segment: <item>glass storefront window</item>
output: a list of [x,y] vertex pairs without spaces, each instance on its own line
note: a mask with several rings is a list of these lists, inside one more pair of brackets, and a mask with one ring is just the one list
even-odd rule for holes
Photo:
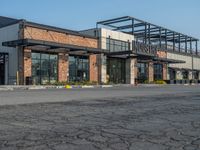
[[169,68],[168,72],[169,70],[169,74],[170,80],[176,80],[176,70],[175,70],[171,68]]
[[54,83],[57,81],[58,75],[58,71],[57,73],[58,67],[58,56],[55,54],[37,53],[32,53],[32,72],[33,84],[43,84]]
[[89,57],[85,56],[69,56],[69,80],[72,81],[89,81]]
[[148,80],[148,64],[146,63],[137,63],[138,71],[138,81],[139,83],[143,83]]
[[194,79],[198,80],[199,78],[199,72],[197,71],[192,73],[194,74]]
[[189,72],[187,71],[182,71],[182,76],[184,80],[188,80],[189,74],[188,76]]
[[154,80],[162,80],[163,78],[163,65],[161,64],[154,64]]
[[129,50],[129,42],[118,40],[107,38],[106,41],[106,49],[110,50],[112,52],[125,51]]

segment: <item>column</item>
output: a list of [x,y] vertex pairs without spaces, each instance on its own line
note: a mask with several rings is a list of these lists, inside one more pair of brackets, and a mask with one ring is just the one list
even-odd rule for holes
[[99,66],[100,70],[100,74],[98,75],[100,75],[100,79],[101,83],[107,83],[108,82],[107,79],[107,56],[106,56],[103,54],[101,54],[100,57],[100,68]]
[[90,80],[92,82],[98,82],[98,66],[97,55],[93,54],[89,56],[89,64],[90,68],[89,66],[90,70],[89,68]]
[[163,64],[163,80],[167,80],[167,64]]
[[68,54],[64,53],[59,53],[58,56],[58,81],[61,82],[66,82],[68,81],[69,73],[69,65],[68,58]]
[[[23,84],[23,83],[26,84],[26,79],[27,77],[31,77],[32,75],[32,63],[31,54],[31,50],[29,49],[24,49],[24,64],[23,68],[19,67],[20,68],[19,71],[19,78],[20,82],[18,83]],[[21,77],[23,76],[24,78],[22,82],[22,79]]]
[[137,59],[135,58],[128,58],[126,61],[126,84],[135,84],[135,78],[137,77],[136,72],[136,67]]
[[188,77],[189,75],[188,79],[191,80],[193,79],[193,72],[192,71],[188,71]]
[[154,80],[154,69],[153,62],[149,62],[149,67],[148,74],[148,78],[149,82],[153,82]]

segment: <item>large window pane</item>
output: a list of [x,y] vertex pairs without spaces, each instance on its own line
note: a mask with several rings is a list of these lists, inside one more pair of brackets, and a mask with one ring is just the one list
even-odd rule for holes
[[114,40],[114,39],[107,38],[106,41],[106,49],[110,50],[112,52],[119,51],[123,51],[128,50],[129,44],[129,42],[122,41],[118,40]]
[[40,59],[40,53],[32,53],[32,59]]
[[154,64],[154,80],[162,80],[163,78],[163,65],[161,64]]
[[38,53],[32,53],[32,71],[33,83],[36,84],[44,84],[53,83],[57,81],[58,75],[58,71],[57,73],[58,67],[58,56],[54,54]]
[[146,63],[139,63],[137,64],[138,68],[138,81],[139,83],[143,83],[148,80],[148,64]]
[[89,79],[89,59],[88,57],[78,56],[69,56],[69,80],[72,81],[88,81]]

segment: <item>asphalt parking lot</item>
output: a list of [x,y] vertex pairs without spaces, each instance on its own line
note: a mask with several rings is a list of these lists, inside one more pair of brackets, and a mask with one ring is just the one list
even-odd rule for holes
[[14,91],[0,91],[0,150],[13,150],[17,149],[22,150],[96,150],[200,150],[200,86],[165,86],[163,87],[122,87],[102,89],[50,90]]

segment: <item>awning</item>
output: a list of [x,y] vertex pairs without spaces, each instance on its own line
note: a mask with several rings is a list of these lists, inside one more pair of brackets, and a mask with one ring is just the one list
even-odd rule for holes
[[200,72],[200,70],[188,68],[181,68],[182,71],[187,71],[196,72]]
[[181,68],[173,67],[167,67],[170,69],[177,71],[181,71]]
[[189,68],[181,68],[173,67],[169,67],[169,69],[172,69],[178,71],[178,70],[181,71],[187,71],[196,72],[200,72],[200,70],[193,69],[193,70]]
[[125,51],[119,51],[113,52],[109,52],[108,56],[112,57],[116,56],[120,57],[118,56],[125,57],[123,56],[129,57],[141,59],[147,60],[145,59],[152,59],[156,56],[153,54],[144,53],[140,52],[136,52],[131,50],[127,50]]
[[47,50],[51,51],[52,50],[56,52],[62,51],[61,50],[61,49],[65,51],[74,52],[80,51],[84,52],[97,54],[104,53],[109,53],[107,52],[109,51],[96,48],[92,48],[81,46],[73,45],[69,44],[65,44],[54,42],[45,41],[41,40],[26,39],[22,39],[22,40],[9,41],[5,42],[2,43],[2,46],[13,47],[21,46],[26,47],[28,47],[32,49],[36,49]]
[[178,63],[185,63],[185,61],[172,59],[164,58],[158,57],[156,57],[152,60],[157,61],[164,62],[173,64]]

